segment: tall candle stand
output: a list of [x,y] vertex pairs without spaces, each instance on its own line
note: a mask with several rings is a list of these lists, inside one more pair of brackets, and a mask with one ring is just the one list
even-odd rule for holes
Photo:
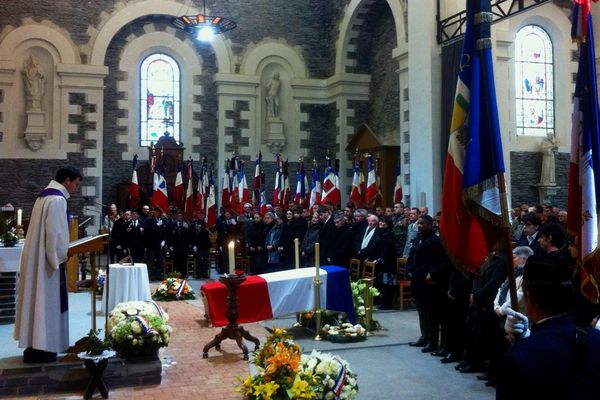
[[313,281],[314,293],[314,311],[315,323],[316,335],[314,340],[318,341],[322,340],[320,333],[322,326],[322,317],[321,306],[320,291],[320,287],[322,283],[320,279],[320,245],[317,241],[315,244],[315,277]]
[[373,297],[371,291],[373,284],[373,278],[366,278],[362,280],[366,284],[365,287],[363,296],[365,304],[366,332],[366,335],[369,336],[372,329],[371,324],[372,320],[373,308]]
[[227,326],[222,328],[221,332],[216,335],[213,340],[204,346],[203,351],[203,358],[208,358],[208,350],[213,347],[220,351],[220,345],[223,340],[228,339],[235,340],[239,348],[242,349],[244,360],[248,360],[248,349],[242,339],[245,339],[255,344],[255,350],[258,350],[260,343],[258,339],[252,335],[241,326],[236,323],[239,315],[237,291],[239,287],[246,279],[246,275],[225,275],[219,278],[219,281],[225,285],[228,291],[226,316],[229,322]]

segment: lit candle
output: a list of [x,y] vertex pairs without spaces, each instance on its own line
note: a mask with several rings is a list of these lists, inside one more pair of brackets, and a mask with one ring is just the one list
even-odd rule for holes
[[297,238],[294,239],[295,257],[295,268],[298,269],[299,269],[299,239]]
[[320,254],[319,247],[319,242],[315,243],[315,266],[316,272],[315,270],[316,275],[316,279],[319,279],[320,275],[320,271],[319,256],[320,258],[319,252]]
[[229,274],[234,276],[235,272],[235,246],[234,241],[230,241],[228,245],[229,265]]
[[21,226],[22,224],[22,209],[18,209],[17,212],[17,226]]

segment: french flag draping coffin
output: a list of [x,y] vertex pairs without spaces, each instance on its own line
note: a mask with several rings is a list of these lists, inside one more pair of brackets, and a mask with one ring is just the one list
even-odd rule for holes
[[[238,323],[250,323],[278,317],[314,308],[314,302],[313,281],[315,273],[315,268],[302,268],[252,276],[248,276],[245,282],[238,288],[238,308],[239,312]],[[322,266],[320,270],[321,288],[321,308],[336,311],[345,312],[352,323],[356,323],[351,293],[349,272],[346,268],[335,266]],[[203,285],[200,290],[205,300],[205,306],[213,326],[217,327],[227,325],[228,321],[226,316],[227,290],[225,285],[220,282],[211,282]]]

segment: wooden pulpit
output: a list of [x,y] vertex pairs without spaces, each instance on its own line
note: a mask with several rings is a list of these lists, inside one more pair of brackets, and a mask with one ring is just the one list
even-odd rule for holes
[[[70,242],[69,246],[68,255],[71,256],[77,255],[83,253],[89,253],[89,257],[91,266],[91,278],[90,293],[91,291],[92,328],[95,332],[96,328],[96,280],[97,275],[96,262],[96,253],[104,251],[104,242],[108,234],[101,234],[96,236],[90,236],[74,241]],[[77,260],[76,256],[71,258]]]

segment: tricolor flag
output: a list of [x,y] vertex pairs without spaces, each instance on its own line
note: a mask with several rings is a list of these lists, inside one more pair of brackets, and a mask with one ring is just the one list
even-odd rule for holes
[[322,188],[318,169],[316,164],[313,169],[311,180],[312,180],[311,185],[311,192],[309,206],[311,209],[315,205],[320,205],[321,203]]
[[598,103],[592,19],[589,9],[589,1],[578,0],[575,5],[572,14],[573,18],[572,37],[579,42],[579,63],[573,105],[573,121],[571,135],[571,149],[569,183],[567,229],[577,237],[575,242],[578,250],[577,260],[581,276],[581,292],[587,299],[597,304],[599,300],[600,262],[600,250],[598,246],[598,200],[600,196],[600,119]]
[[256,162],[255,169],[253,184],[253,204],[258,208],[258,202],[260,197],[261,183],[261,177],[262,171],[261,167],[262,159],[262,154],[263,153],[259,152]]
[[395,182],[393,198],[393,203],[398,203],[402,202],[403,198],[403,194],[401,170],[400,164],[398,164],[396,171],[396,175]]
[[129,197],[131,210],[136,210],[139,206],[140,196],[139,191],[139,187],[137,173],[137,162],[138,158],[137,153],[133,159],[133,165],[132,169],[133,169],[131,181],[130,186],[130,193]]
[[[210,186],[209,168],[206,155],[204,158],[203,156],[202,173],[201,177],[202,181],[202,188],[200,188],[200,181],[198,184],[199,187],[198,190],[202,195],[202,208],[206,213],[207,207],[207,200],[209,196]],[[210,175],[212,178],[212,165],[211,167]]]
[[238,185],[239,205],[238,207],[239,215],[243,215],[243,205],[250,202],[250,198],[249,191],[246,179],[244,172],[244,161],[240,161],[240,164],[238,176]]
[[280,155],[276,154],[275,178],[274,186],[273,199],[273,204],[275,205],[281,203],[282,189],[282,171],[283,167]]
[[336,175],[329,156],[326,156],[326,165],[323,180],[322,189],[322,193],[321,204],[330,204],[337,207],[340,203],[340,196],[338,186],[337,188],[336,183],[339,185],[336,181]]
[[238,177],[239,169],[239,159],[235,156],[231,161],[230,168],[230,172],[231,180],[230,178],[231,186],[231,190],[230,209],[232,213],[237,213],[240,205],[239,202],[240,198],[239,197],[239,181]]
[[374,162],[372,154],[367,154],[367,164],[368,172],[366,192],[365,201],[368,206],[372,206],[375,204],[379,191],[377,183],[377,179]]
[[260,191],[259,201],[257,207],[258,210],[261,216],[265,215],[267,211],[267,205],[265,191],[264,189]]
[[153,193],[152,200],[152,205],[155,207],[159,207],[163,213],[167,213],[169,209],[169,201],[167,191],[167,184],[164,175],[164,167],[161,167],[160,174],[157,170],[157,167],[155,167],[155,189]]
[[289,203],[291,200],[291,190],[289,180],[289,164],[287,158],[284,163],[283,170],[283,190],[281,198],[282,198],[282,207],[287,210]]
[[298,163],[297,179],[296,190],[294,199],[295,203],[299,206],[303,204],[306,194],[305,177],[305,173],[302,159],[300,159]]
[[187,175],[188,179],[187,186],[185,204],[185,215],[188,220],[192,220],[194,216],[194,201],[193,178],[193,163],[191,159],[187,162]]
[[175,182],[172,195],[173,195],[173,201],[178,211],[183,210],[184,206],[184,187],[181,169],[182,169],[181,162],[178,158],[177,165],[177,172]]
[[493,75],[490,32],[491,14],[489,0],[467,0],[467,19],[460,71],[457,84],[445,170],[442,198],[442,214],[440,228],[440,236],[450,258],[459,268],[474,272],[478,269],[495,244],[508,237],[509,224],[504,183],[504,167]]
[[350,200],[354,203],[355,207],[361,207],[362,205],[363,196],[361,192],[361,183],[360,179],[361,175],[360,165],[359,164],[356,155],[353,164],[353,176],[351,189],[350,196]]
[[[200,169],[200,174],[198,180],[198,182],[195,193],[194,211],[194,215],[197,219],[201,213],[205,212],[206,197],[204,193],[203,187],[203,183],[204,179],[209,179],[205,176],[206,172],[206,167],[204,162]],[[193,168],[192,171],[193,174]]]
[[206,224],[208,228],[212,228],[216,224],[217,220],[217,209],[215,191],[215,187],[213,178],[212,167],[209,173],[209,194],[207,198],[206,207]]
[[[229,166],[231,161],[228,159],[226,161],[226,166],[225,173],[223,177],[223,183],[221,197],[221,206],[226,209],[230,209],[230,170]],[[207,208],[208,210],[208,205]]]

